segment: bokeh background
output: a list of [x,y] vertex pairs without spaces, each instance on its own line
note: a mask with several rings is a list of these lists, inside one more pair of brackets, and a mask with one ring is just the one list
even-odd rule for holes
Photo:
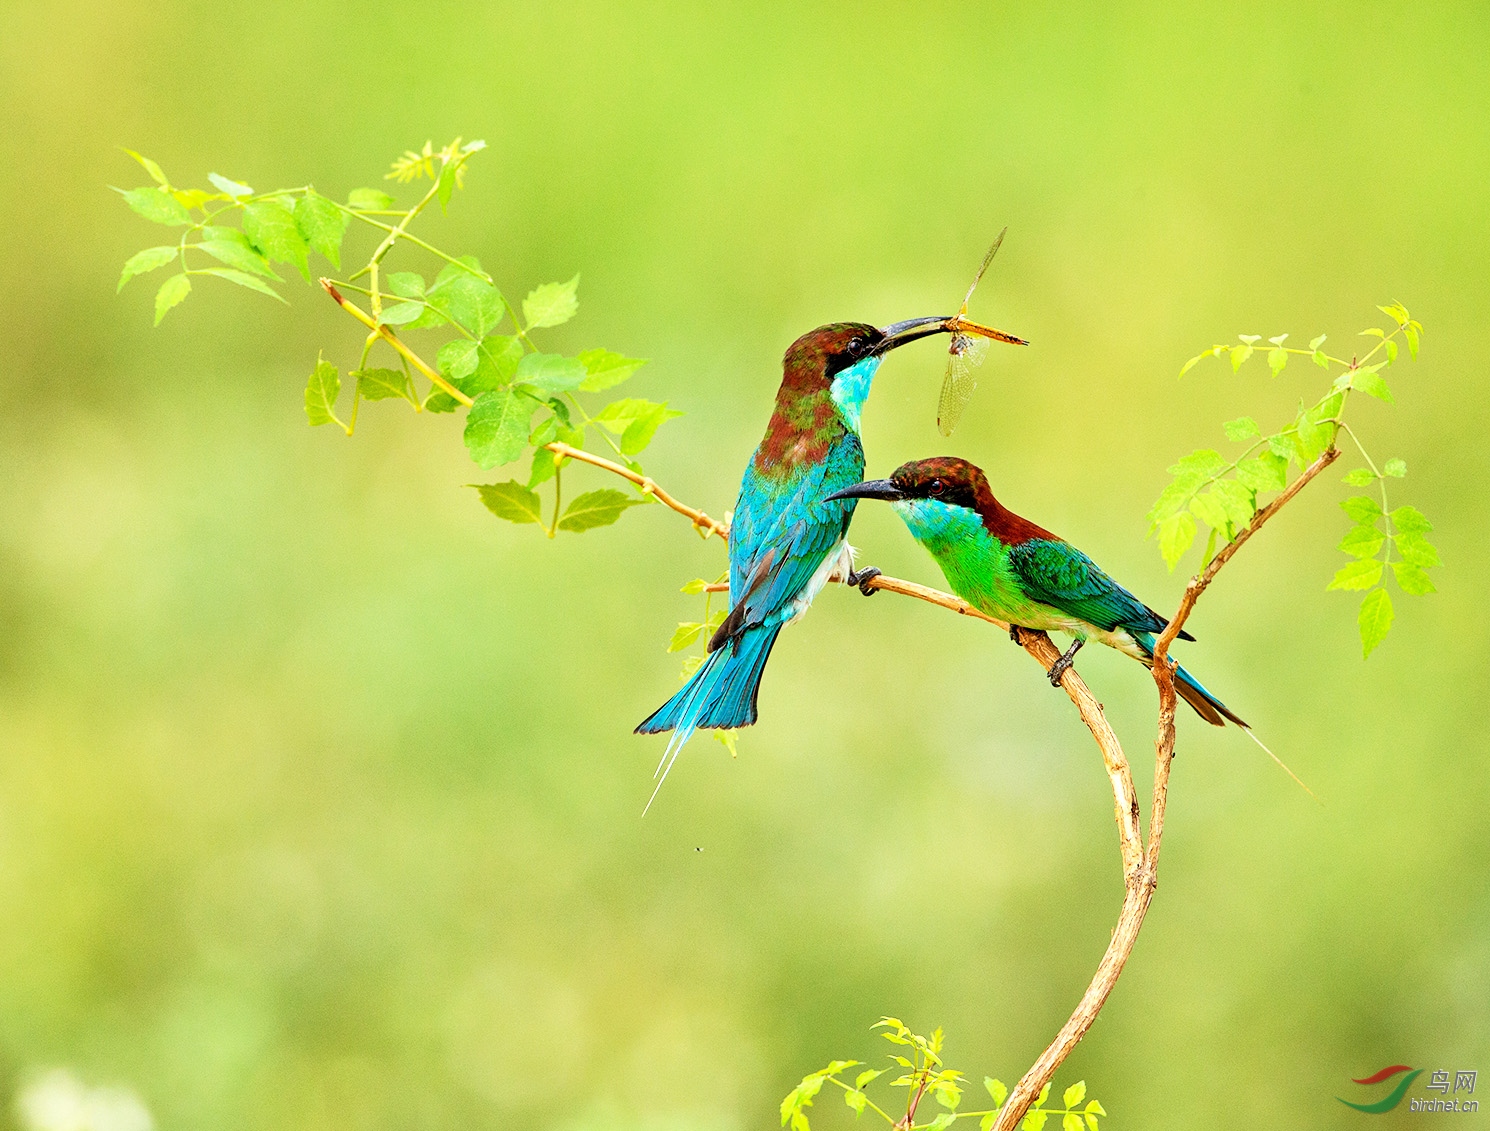
[[[114,1088],[116,1128],[148,1111],[160,1129],[552,1128],[556,1131],[740,1131],[774,1126],[780,1096],[830,1057],[878,1058],[888,1050],[867,1028],[885,1012],[947,1030],[952,1065],[1015,1080],[1066,1016],[1104,949],[1122,892],[1109,794],[1095,751],[1068,705],[998,633],[915,602],[832,590],[779,644],[738,759],[697,738],[643,820],[659,743],[629,733],[677,684],[670,628],[698,610],[678,587],[722,560],[661,507],[553,544],[482,510],[454,418],[415,418],[391,401],[364,409],[355,438],[305,427],[300,391],[320,347],[348,369],[360,336],[315,290],[293,281],[288,308],[226,285],[199,290],[152,331],[149,279],[113,295],[121,261],[160,236],[104,187],[144,182],[120,145],[152,154],[180,184],[216,171],[262,188],[313,182],[334,196],[378,179],[399,150],[459,134],[488,140],[451,212],[423,228],[440,245],[477,254],[510,294],[583,271],[581,316],[547,340],[565,351],[600,345],[655,360],[627,389],[687,411],[659,434],[647,467],[689,501],[723,512],[766,417],[787,342],[827,319],[886,321],[948,309],[999,226],[1011,231],[972,313],[1031,338],[1028,351],[997,350],[954,442],[933,427],[941,352],[909,348],[886,364],[864,419],[871,473],[949,449],[983,464],[1004,500],[1073,539],[1160,609],[1178,600],[1143,521],[1173,456],[1222,441],[1219,422],[1245,412],[1274,421],[1317,384],[1317,369],[1176,372],[1198,350],[1239,333],[1329,334],[1343,348],[1395,298],[1427,325],[1421,360],[1392,370],[1398,405],[1361,404],[1356,420],[1377,453],[1408,461],[1402,493],[1437,522],[1438,595],[1399,599],[1396,630],[1363,664],[1351,596],[1324,592],[1345,527],[1338,481],[1321,482],[1240,557],[1200,607],[1186,659],[1315,789],[1317,806],[1238,733],[1182,719],[1161,886],[1127,975],[1056,1083],[1085,1078],[1120,1128],[1355,1126],[1348,1080],[1392,1063],[1490,1073],[1490,842],[1486,745],[1486,325],[1490,318],[1490,16],[1483,4],[1081,5],[1043,11],[944,4],[188,5],[6,3],[0,40],[0,292],[8,319],[0,404],[0,1126],[34,1125],[37,1087]],[[1089,650],[1081,659],[1148,786],[1154,689],[1136,664]],[[887,508],[863,507],[853,538],[887,572],[941,584]],[[813,1110],[835,1127],[850,1115],[829,1095]]]

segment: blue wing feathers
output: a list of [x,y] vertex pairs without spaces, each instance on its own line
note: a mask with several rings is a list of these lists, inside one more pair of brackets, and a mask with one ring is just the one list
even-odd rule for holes
[[[1106,631],[1122,628],[1132,633],[1162,632],[1167,623],[1165,619],[1116,582],[1082,552],[1065,542],[1042,539],[1033,539],[1010,548],[1009,561],[1032,598]],[[1193,640],[1191,635],[1181,631],[1180,639]]]

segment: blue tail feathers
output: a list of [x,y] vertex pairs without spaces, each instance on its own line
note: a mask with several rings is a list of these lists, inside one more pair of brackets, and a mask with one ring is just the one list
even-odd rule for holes
[[659,790],[681,748],[698,728],[732,729],[753,724],[757,719],[756,697],[765,665],[782,624],[751,628],[710,654],[703,664],[675,695],[634,729],[636,733],[649,734],[673,730],[673,734],[657,770]]
[[[1224,726],[1227,720],[1249,731],[1249,725],[1232,711],[1182,666],[1176,665],[1174,671],[1176,692],[1205,720],[1215,726]],[[1151,656],[1155,637],[1150,633],[1133,633],[1134,640]]]

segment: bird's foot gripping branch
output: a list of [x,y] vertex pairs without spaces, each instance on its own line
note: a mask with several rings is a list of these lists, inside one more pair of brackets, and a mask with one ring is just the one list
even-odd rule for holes
[[[474,258],[452,256],[409,231],[433,201],[447,207],[480,145],[456,140],[438,151],[429,145],[395,160],[388,180],[430,183],[415,202],[401,206],[382,189],[356,188],[341,202],[306,186],[263,193],[213,173],[211,190],[178,188],[151,159],[132,154],[155,183],[122,192],[130,209],[177,234],[174,242],[145,249],[127,261],[119,283],[171,266],[154,299],[156,323],[208,280],[219,280],[281,300],[277,265],[290,265],[310,282],[312,253],[339,272],[345,236],[354,228],[367,236],[368,259],[347,277],[321,279],[324,291],[366,331],[346,391],[337,365],[319,359],[304,390],[311,425],[335,424],[351,436],[363,401],[401,400],[415,413],[465,411],[464,441],[474,461],[485,470],[511,464],[532,452],[526,478],[474,485],[490,512],[510,522],[536,525],[549,536],[612,524],[629,508],[658,501],[685,517],[700,536],[727,539],[730,525],[682,502],[650,479],[637,461],[663,423],[678,415],[665,404],[635,398],[595,400],[635,374],[643,361],[599,347],[568,356],[543,351],[534,338],[575,316],[578,278],[536,287],[515,306]],[[1230,357],[1234,372],[1255,355],[1265,356],[1276,379],[1301,355],[1327,372],[1328,388],[1302,398],[1294,419],[1268,434],[1249,416],[1225,424],[1227,440],[1244,446],[1230,456],[1205,448],[1181,459],[1148,519],[1171,569],[1206,528],[1203,563],[1152,650],[1159,703],[1154,785],[1146,837],[1129,763],[1098,702],[1073,666],[1057,677],[1097,744],[1112,791],[1124,880],[1123,908],[1097,971],[1066,1024],[1007,1096],[998,1081],[984,1081],[994,1107],[963,1111],[961,1076],[942,1065],[940,1037],[922,1038],[889,1020],[886,1038],[913,1051],[894,1055],[908,1099],[904,1116],[892,1117],[867,1094],[877,1070],[842,1079],[852,1062],[837,1062],[807,1077],[782,1106],[783,1121],[807,1131],[806,1109],[826,1085],[839,1088],[855,1113],[871,1108],[898,1129],[945,1126],[976,1114],[983,1130],[1010,1131],[1022,1122],[1035,1131],[1057,1113],[1064,1131],[1095,1130],[1101,1111],[1078,1084],[1066,1089],[1063,1108],[1046,1108],[1052,1075],[1093,1023],[1130,955],[1155,888],[1175,735],[1175,675],[1167,652],[1207,587],[1253,534],[1339,458],[1342,433],[1365,461],[1345,476],[1346,485],[1369,490],[1341,502],[1352,523],[1339,547],[1351,558],[1328,587],[1366,591],[1358,618],[1365,653],[1380,644],[1393,618],[1385,567],[1404,593],[1432,592],[1425,570],[1440,564],[1423,514],[1389,499],[1390,483],[1407,472],[1400,458],[1376,463],[1344,414],[1354,392],[1391,402],[1382,373],[1397,360],[1400,342],[1416,355],[1422,328],[1401,306],[1381,307],[1396,326],[1364,331],[1375,342],[1367,354],[1347,360],[1324,353],[1322,336],[1303,349],[1253,336],[1207,350],[1184,367],[1208,357]],[[949,594],[891,577],[874,576],[861,585],[911,596],[1010,630],[1011,626]],[[699,579],[684,588],[705,598],[704,616],[673,633],[674,651],[708,639],[724,617],[711,595],[729,587]],[[565,500],[564,467],[585,463],[627,481],[633,490],[596,489]],[[1048,673],[1062,655],[1043,631],[1017,631],[1016,640]],[[394,251],[422,258],[425,271],[387,269]],[[427,336],[416,351],[407,338],[416,332]],[[603,452],[585,448],[598,435]]]

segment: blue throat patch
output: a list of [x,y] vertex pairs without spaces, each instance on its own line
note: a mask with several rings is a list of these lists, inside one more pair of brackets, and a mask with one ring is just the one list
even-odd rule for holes
[[928,498],[918,498],[898,501],[892,504],[916,540],[935,552],[940,545],[950,541],[958,541],[975,535],[983,526],[981,516],[969,508]]
[[879,356],[870,356],[842,370],[834,376],[830,389],[830,395],[848,427],[857,434],[859,430],[863,405],[869,394],[873,378],[882,360]]

